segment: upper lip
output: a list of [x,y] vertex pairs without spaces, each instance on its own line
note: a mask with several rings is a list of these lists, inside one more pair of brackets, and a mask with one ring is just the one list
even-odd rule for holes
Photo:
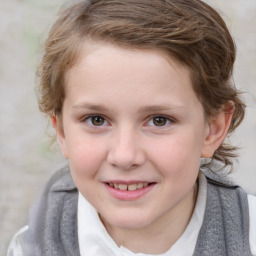
[[133,184],[146,183],[155,183],[155,182],[143,180],[131,180],[127,181],[121,180],[110,180],[103,182],[105,183],[120,184],[124,184],[129,185]]

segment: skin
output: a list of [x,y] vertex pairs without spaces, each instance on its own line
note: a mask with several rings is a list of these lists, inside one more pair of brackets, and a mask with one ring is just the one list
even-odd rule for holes
[[[107,230],[117,244],[122,245],[134,252],[153,253],[162,253],[169,249],[183,233],[192,215],[196,200],[196,181],[198,176],[200,161],[200,157],[210,157],[223,141],[230,123],[231,115],[220,111],[219,115],[213,118],[205,118],[204,111],[192,88],[189,69],[157,50],[140,50],[123,48],[113,45],[94,41],[94,45],[86,43],[80,54],[79,61],[66,73],[66,96],[63,107],[62,125],[53,116],[53,122],[61,148],[65,157],[69,159],[71,172],[75,183],[81,193],[97,210]],[[132,200],[126,200],[118,199],[109,192],[107,184],[112,181],[117,181],[121,183],[130,183],[140,181],[152,184],[147,192],[141,196]]]

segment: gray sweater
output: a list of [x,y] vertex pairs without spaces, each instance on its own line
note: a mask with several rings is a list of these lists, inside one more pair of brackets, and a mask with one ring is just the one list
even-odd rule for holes
[[[24,256],[80,256],[79,250],[77,230],[77,209],[78,191],[74,184],[68,166],[56,172],[47,184],[42,194],[34,206],[31,211],[29,222],[29,230],[21,234],[20,240]],[[239,187],[231,184],[218,177],[213,176],[207,179],[207,200],[203,223],[197,241],[194,256],[198,256],[203,255],[208,256],[251,256],[249,241],[249,217],[247,197],[246,193]]]

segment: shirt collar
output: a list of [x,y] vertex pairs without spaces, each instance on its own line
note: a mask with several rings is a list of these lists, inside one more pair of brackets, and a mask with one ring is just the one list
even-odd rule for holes
[[[78,235],[80,252],[81,256],[95,256],[99,255],[110,256],[152,256],[148,254],[138,253],[134,253],[123,247],[118,247],[105,228],[101,221],[95,208],[85,199],[81,193],[79,193],[78,204]],[[197,239],[203,220],[206,205],[207,183],[206,178],[202,172],[200,172],[199,179],[199,186],[196,204],[192,217],[186,229],[182,235],[170,249],[165,253],[157,256],[175,256],[173,255],[186,256],[193,255]]]

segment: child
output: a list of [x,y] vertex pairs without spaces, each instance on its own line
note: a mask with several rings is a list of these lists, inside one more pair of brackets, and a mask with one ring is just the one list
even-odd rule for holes
[[247,256],[256,254],[256,199],[228,180],[220,170],[232,168],[232,159],[236,148],[223,142],[226,136],[233,132],[243,119],[245,106],[232,82],[231,76],[235,57],[234,43],[224,22],[217,12],[200,0],[83,0],[66,6],[53,26],[46,43],[45,51],[39,71],[40,109],[51,117],[62,152],[69,161],[69,166],[60,170],[51,178],[31,212],[28,226],[22,229],[14,238],[9,250],[9,255],[92,256],[143,255],[218,255]]

